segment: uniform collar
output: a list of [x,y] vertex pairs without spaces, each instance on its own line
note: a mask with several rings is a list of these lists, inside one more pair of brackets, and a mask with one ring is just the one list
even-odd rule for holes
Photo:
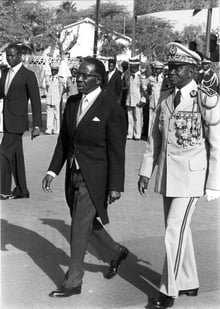
[[187,97],[192,90],[196,88],[197,84],[196,84],[195,80],[191,80],[189,83],[180,89],[179,89],[176,86],[175,90],[175,94],[176,94],[178,90],[182,91],[181,92],[181,97],[185,98],[186,97]]

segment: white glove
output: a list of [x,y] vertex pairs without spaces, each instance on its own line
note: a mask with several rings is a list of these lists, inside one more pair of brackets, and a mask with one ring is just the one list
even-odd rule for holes
[[205,194],[207,201],[216,200],[214,199],[220,198],[220,191],[218,190],[216,190],[206,189]]

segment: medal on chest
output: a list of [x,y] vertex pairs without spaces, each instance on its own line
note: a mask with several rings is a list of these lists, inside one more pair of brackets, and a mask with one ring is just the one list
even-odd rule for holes
[[175,116],[175,123],[174,121],[176,132],[177,144],[182,147],[184,148],[188,148],[189,146],[193,146],[199,143],[201,139],[202,135],[202,128],[201,115],[200,113],[184,112],[178,112]]
[[178,112],[175,116],[175,123],[174,121],[176,131],[177,143],[180,146],[184,148],[189,148],[187,147],[193,146],[199,143],[200,143],[202,135],[202,121],[201,114],[198,110],[198,105],[196,97],[197,97],[197,91],[193,90],[192,90],[190,94],[191,98],[193,98],[192,110],[190,111],[182,111]]

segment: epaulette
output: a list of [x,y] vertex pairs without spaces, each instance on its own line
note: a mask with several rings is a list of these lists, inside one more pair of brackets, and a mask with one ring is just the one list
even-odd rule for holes
[[[198,88],[197,103],[198,101],[200,111],[203,119],[206,126],[215,126],[219,124],[220,122],[220,118],[219,109],[218,107],[220,102],[219,101],[219,96],[217,92],[210,88],[199,85]],[[201,95],[205,93],[205,96]]]
[[200,90],[207,95],[207,96],[212,97],[216,95],[218,95],[218,94],[215,90],[210,87],[203,85],[198,85],[198,89]]

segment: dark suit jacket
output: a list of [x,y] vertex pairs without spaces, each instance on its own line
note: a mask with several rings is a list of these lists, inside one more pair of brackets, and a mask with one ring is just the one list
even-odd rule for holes
[[3,108],[3,112],[4,130],[10,133],[22,133],[26,130],[28,130],[28,102],[30,98],[32,110],[33,123],[33,127],[37,126],[40,127],[41,125],[41,103],[38,85],[36,77],[33,71],[29,70],[22,65],[22,66],[17,73],[13,79],[8,91],[7,95],[5,97],[4,89],[7,71],[3,71],[0,83],[0,98],[4,98]]
[[120,192],[124,191],[124,176],[125,154],[126,132],[126,124],[124,112],[120,105],[114,100],[109,93],[103,90],[98,97],[77,126],[76,127],[77,112],[81,97],[81,94],[69,97],[65,109],[61,129],[51,163],[48,170],[52,171],[58,174],[67,159],[66,172],[66,180],[65,185],[67,202],[71,212],[74,196],[73,187],[71,183],[71,177],[73,169],[75,169],[74,157],[76,157],[91,197],[97,210],[97,214],[101,219],[104,224],[108,223],[107,206],[107,196],[108,190],[114,190]]
[[104,87],[104,89],[105,89],[110,92],[117,98],[115,99],[119,99],[122,91],[122,85],[121,72],[116,69],[116,70],[109,81],[108,80],[108,72],[106,72]]

